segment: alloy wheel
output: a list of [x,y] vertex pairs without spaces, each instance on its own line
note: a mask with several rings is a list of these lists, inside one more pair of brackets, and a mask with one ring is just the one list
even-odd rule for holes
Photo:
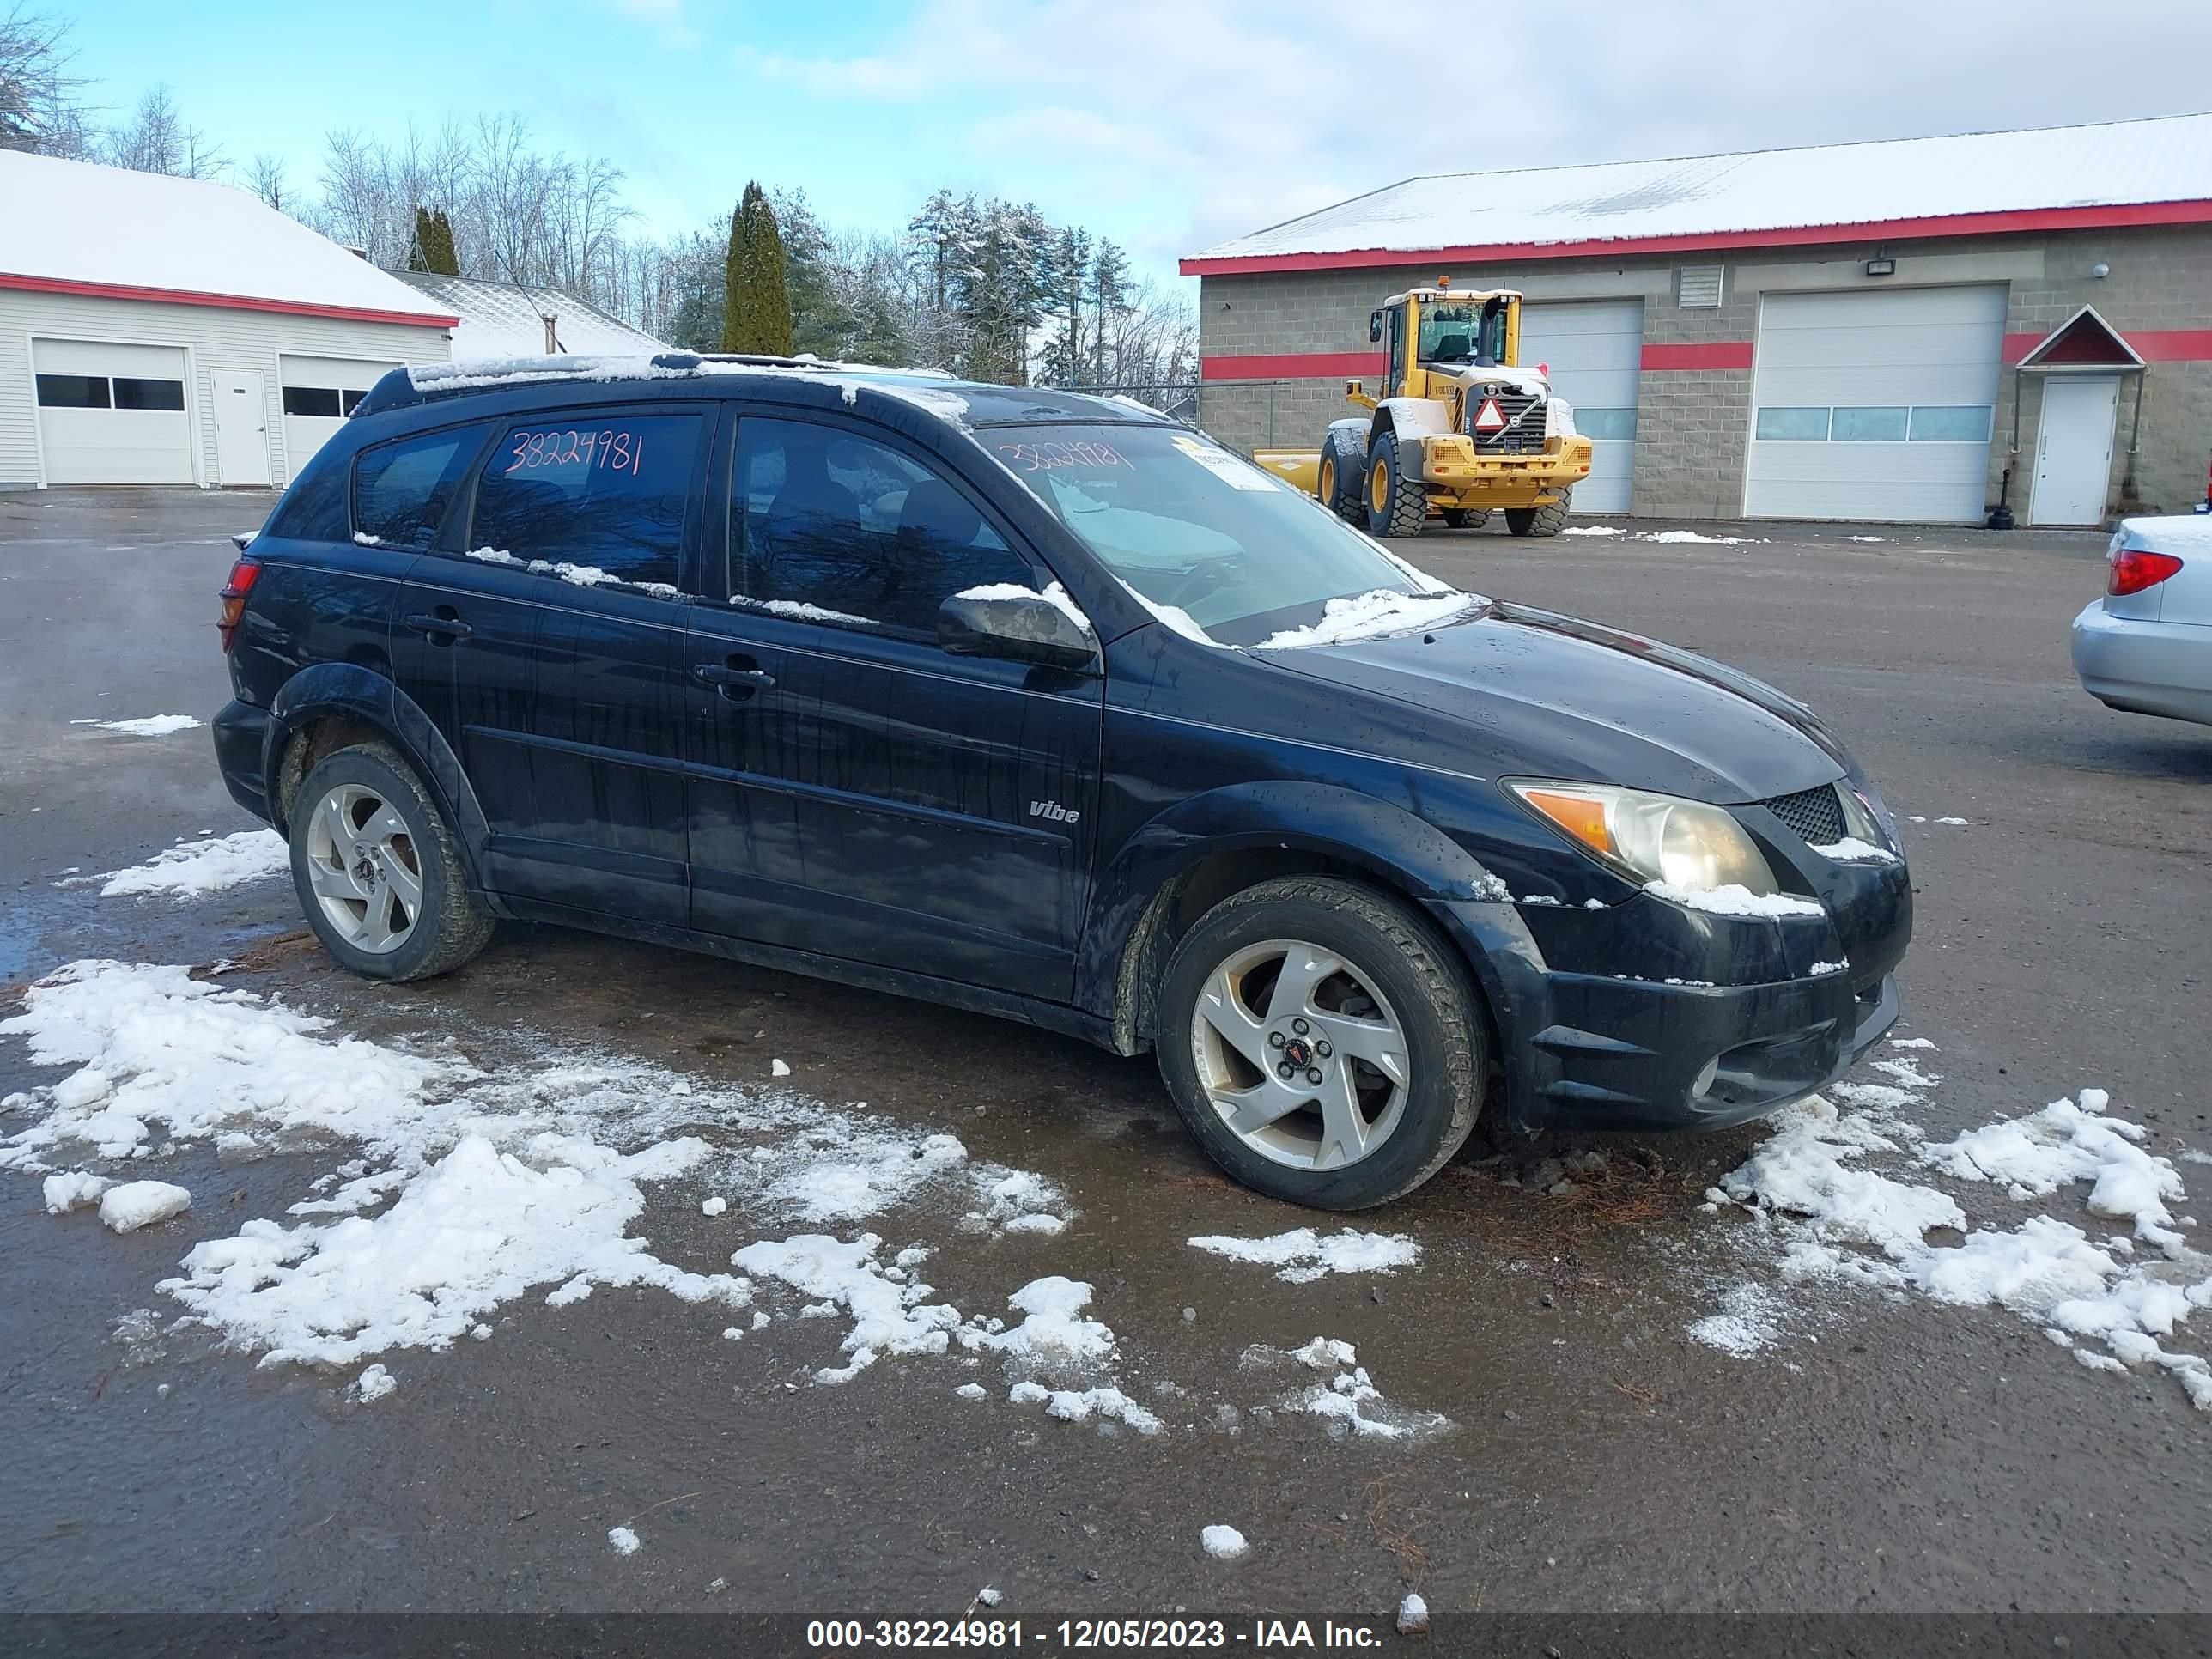
[[422,867],[415,837],[398,811],[377,791],[361,784],[346,783],[331,789],[315,807],[307,824],[307,858],[309,884],[327,921],[346,943],[366,954],[382,955],[399,949],[413,933],[422,908]]

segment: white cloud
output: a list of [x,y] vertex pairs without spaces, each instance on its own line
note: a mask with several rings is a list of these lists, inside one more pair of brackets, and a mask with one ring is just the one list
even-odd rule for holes
[[1163,259],[1421,173],[1474,171],[2131,117],[2205,106],[2198,76],[2212,39],[2212,14],[2197,0],[2112,0],[2100,13],[2099,33],[2142,48],[2124,77],[2053,75],[2052,50],[2081,28],[2075,0],[1866,0],[1853,8],[1779,8],[1768,0],[1709,0],[1695,4],[1593,0],[1540,30],[1521,15],[1317,0],[1133,0],[1109,8],[1065,0],[1014,7],[975,0],[928,0],[868,55],[803,57],[738,48],[738,64],[752,74],[823,97],[912,106],[954,144],[969,175],[1014,196],[1035,195],[1054,216],[1081,219],[1089,204],[1158,203],[1148,232],[1130,239],[1139,256]]

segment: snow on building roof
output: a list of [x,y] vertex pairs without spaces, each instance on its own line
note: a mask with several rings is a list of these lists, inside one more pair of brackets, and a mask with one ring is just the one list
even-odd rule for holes
[[449,326],[452,317],[369,263],[236,186],[0,150],[0,287],[107,295],[239,308],[281,311],[434,327]]
[[594,305],[557,289],[416,271],[389,273],[459,319],[451,332],[451,360],[461,363],[537,356],[548,353],[544,317],[555,317],[556,354],[587,356],[650,356],[672,348]]
[[1429,255],[1510,257],[1816,242],[1839,228],[1877,228],[1896,236],[2212,221],[2212,113],[2080,126],[1863,143],[1665,160],[1417,177],[1207,249],[1182,261],[1183,274],[1396,264]]

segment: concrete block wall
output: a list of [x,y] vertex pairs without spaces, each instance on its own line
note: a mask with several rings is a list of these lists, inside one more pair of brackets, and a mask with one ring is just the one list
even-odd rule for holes
[[[1629,259],[1561,259],[1474,266],[1405,265],[1361,270],[1206,276],[1200,283],[1200,349],[1206,357],[1376,354],[1367,338],[1367,316],[1388,295],[1449,274],[1459,288],[1514,287],[1539,300],[1642,299],[1648,356],[1639,383],[1639,427],[1632,510],[1643,517],[1732,517],[1740,514],[1752,420],[1753,354],[1763,295],[1774,291],[1999,282],[2008,286],[2007,336],[2039,337],[2090,303],[2120,332],[2207,333],[2194,360],[2154,362],[2140,380],[2143,421],[2130,472],[2136,387],[2124,381],[2113,462],[2113,510],[2184,510],[2203,496],[2207,450],[2212,448],[2212,228],[2173,228],[1721,252]],[[1328,422],[1355,411],[1342,398],[1340,373],[1267,386],[1209,384],[1201,394],[1201,422],[1221,440],[1239,447],[1313,447]],[[2004,368],[2001,373],[1987,497],[1994,504],[2013,447],[2016,392],[2020,454],[2033,457],[2041,395],[2039,377]],[[1723,302],[1717,307],[1680,307],[1674,294],[1679,264],[1723,264]],[[1897,262],[1893,276],[1868,278],[1863,263],[1878,252]],[[2016,473],[2010,500],[2025,520],[2027,478]],[[1729,367],[1705,366],[1714,354],[1664,349],[1714,347]],[[2088,274],[2100,261],[2110,268],[2102,280]]]

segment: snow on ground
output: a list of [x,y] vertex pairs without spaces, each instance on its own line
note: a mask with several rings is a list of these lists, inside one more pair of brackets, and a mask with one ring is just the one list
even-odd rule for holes
[[[1357,1363],[1357,1349],[1349,1342],[1318,1335],[1295,1350],[1255,1344],[1241,1355],[1240,1366],[1248,1372],[1290,1374],[1300,1382],[1263,1408],[1273,1412],[1308,1414],[1321,1418],[1330,1437],[1406,1440],[1423,1439],[1454,1426],[1446,1417],[1392,1405],[1373,1384],[1366,1369]],[[1305,1373],[1319,1374],[1324,1381],[1304,1382]]]
[[186,1188],[172,1183],[147,1180],[111,1186],[100,1196],[98,1214],[101,1222],[116,1233],[129,1232],[164,1221],[187,1212],[191,1206],[191,1194]]
[[1308,1227],[1265,1237],[1251,1238],[1219,1235],[1197,1236],[1187,1240],[1191,1247],[1237,1261],[1278,1267],[1277,1278],[1291,1283],[1309,1282],[1330,1273],[1389,1272],[1419,1263],[1420,1244],[1409,1235],[1368,1232],[1349,1228],[1325,1237]]
[[1200,1543],[1204,1553],[1215,1559],[1237,1560],[1249,1553],[1249,1547],[1245,1536],[1235,1527],[1224,1524],[1209,1524],[1201,1528]]
[[201,723],[197,718],[184,714],[161,714],[138,718],[113,720],[90,719],[73,720],[70,724],[92,726],[97,729],[143,737],[159,737],[199,727]]
[[359,1403],[372,1403],[395,1391],[398,1381],[382,1364],[373,1364],[364,1369],[348,1390],[349,1397]]
[[624,1556],[635,1554],[641,1548],[641,1539],[633,1529],[626,1526],[618,1526],[610,1529],[607,1534],[608,1542],[618,1554]]
[[184,900],[289,871],[289,849],[283,837],[273,830],[263,829],[180,842],[161,850],[145,863],[106,873],[100,878],[101,897],[161,896]]
[[[1913,1116],[1940,1084],[1911,1054],[1873,1062],[1891,1083],[1835,1086],[1844,1106],[1817,1095],[1775,1116],[1775,1133],[1723,1180],[1708,1208],[1740,1205],[1752,1218],[1739,1243],[1760,1270],[1725,1285],[1717,1311],[1690,1324],[1692,1336],[1725,1352],[1748,1357],[1788,1340],[1791,1313],[1809,1285],[1871,1290],[1959,1307],[2002,1307],[2036,1327],[2093,1370],[2156,1367],[2170,1372],[2197,1407],[2212,1411],[2212,1365],[2200,1354],[2163,1346],[2191,1316],[2212,1305],[2212,1258],[2192,1247],[2172,1209],[2186,1194],[2175,1163],[2150,1151],[2144,1127],[2111,1113],[2106,1091],[2091,1088],[2018,1118],[2001,1118],[1943,1141],[1930,1141]],[[1991,1203],[2045,1206],[2014,1225],[1977,1223],[1960,1200],[1986,1212]],[[2094,1237],[2080,1223],[2090,1218],[2127,1222],[2130,1232]],[[1896,1039],[1893,1046],[1926,1049],[1925,1039]]]
[[1562,536],[1611,538],[1666,544],[1686,544],[1741,545],[1764,544],[1767,538],[1726,535],[1714,536],[1687,529],[1632,532],[1612,526],[1577,526],[1565,527],[1559,532]]

